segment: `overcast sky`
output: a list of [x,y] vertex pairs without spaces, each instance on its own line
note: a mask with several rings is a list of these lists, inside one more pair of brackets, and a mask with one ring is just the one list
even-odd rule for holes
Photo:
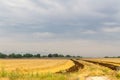
[[0,51],[3,52],[23,52],[27,51],[32,52],[37,52],[54,53],[69,54],[85,56],[118,56],[120,53],[120,0],[0,0]]

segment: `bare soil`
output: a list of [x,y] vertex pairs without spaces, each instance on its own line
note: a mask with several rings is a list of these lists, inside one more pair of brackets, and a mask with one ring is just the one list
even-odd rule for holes
[[56,73],[70,73],[79,71],[79,69],[83,69],[84,67],[84,65],[80,63],[76,60],[71,59],[71,61],[73,61],[75,65],[71,67],[68,69],[67,68],[64,72],[62,71]]
[[118,66],[113,65],[108,63],[96,62],[96,61],[84,60],[84,61],[92,63],[101,65],[109,68],[113,70],[116,70],[117,72],[118,68],[119,67],[120,67],[120,66]]

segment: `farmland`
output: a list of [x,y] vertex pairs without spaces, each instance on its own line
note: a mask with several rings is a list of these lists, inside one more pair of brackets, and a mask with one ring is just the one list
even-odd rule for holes
[[101,61],[106,62],[111,62],[120,63],[120,58],[85,58],[88,60],[100,61],[103,62]]
[[[0,59],[0,68],[1,66],[0,73],[0,80],[86,80],[87,77],[92,76],[105,76],[109,78],[111,80],[119,80],[120,78],[120,71],[118,70],[113,70],[107,66],[105,66],[97,63],[100,63],[109,64],[111,65],[120,67],[119,63],[120,59],[118,58],[112,59],[114,58],[107,58],[109,59],[103,58],[92,58],[86,59],[88,58],[83,58],[81,59],[70,59],[72,60],[66,59]],[[90,61],[94,61],[92,62],[88,62]],[[87,59],[88,61],[86,61]],[[96,63],[94,63],[95,61]]]
[[17,70],[21,71],[25,73],[30,72],[34,72],[32,73],[36,72],[41,73],[45,73],[50,72],[48,73],[53,73],[63,70],[67,69],[74,65],[74,63],[72,61],[68,60],[61,60],[57,59],[59,60],[55,59],[54,60],[50,59],[6,59],[8,60],[1,59],[0,62],[0,67],[5,69],[6,70],[10,72],[13,71]]
[[109,63],[116,65],[118,65],[119,67],[120,63],[120,58],[101,58],[103,59],[99,58],[96,58],[92,59],[86,59],[89,60],[96,61],[100,62]]

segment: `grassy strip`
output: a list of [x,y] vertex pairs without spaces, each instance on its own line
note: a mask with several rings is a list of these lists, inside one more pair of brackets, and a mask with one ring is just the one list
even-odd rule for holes
[[2,67],[0,74],[0,80],[68,80],[67,76],[62,74],[58,74],[48,73],[39,74],[41,73],[29,73],[25,74],[27,73],[22,73],[18,71],[6,72],[8,71],[5,71]]

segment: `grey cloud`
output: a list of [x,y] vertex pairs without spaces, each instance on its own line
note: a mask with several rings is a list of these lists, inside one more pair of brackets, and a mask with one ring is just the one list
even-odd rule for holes
[[[120,40],[120,37],[118,37],[119,33],[118,34],[114,33],[115,31],[111,33],[103,31],[102,30],[102,29],[106,29],[106,27],[113,27],[116,31],[115,27],[120,25],[119,23],[120,21],[120,17],[119,19],[120,13],[120,1],[118,0],[91,0],[18,0],[1,0],[0,3],[0,39],[8,39],[12,40],[16,42],[24,42],[22,43],[31,42],[39,42],[43,41],[50,42],[48,41],[71,40],[80,40],[78,39],[93,40],[102,42],[106,42],[110,40],[111,42]],[[111,30],[110,28],[109,31]]]

